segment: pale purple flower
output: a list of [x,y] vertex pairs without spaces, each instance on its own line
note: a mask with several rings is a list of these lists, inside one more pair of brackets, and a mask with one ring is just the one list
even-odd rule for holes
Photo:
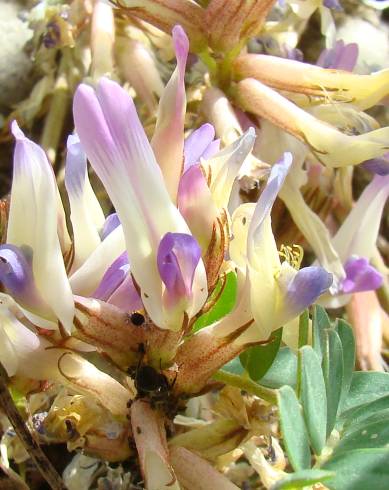
[[[180,328],[176,312],[171,312],[163,306],[163,290],[161,278],[158,271],[156,254],[161,240],[168,232],[190,234],[188,226],[169,196],[162,174],[138,117],[132,100],[120,86],[113,82],[103,78],[99,83],[95,92],[91,87],[81,84],[77,89],[74,100],[74,116],[77,132],[91,164],[107,190],[122,225],[132,274],[141,292],[142,300],[148,313],[156,324],[163,328]],[[206,276],[203,262],[200,260],[196,269],[193,284],[192,304],[188,307],[190,311],[199,310],[207,296]],[[102,242],[101,246],[114,234],[115,230]]]
[[143,308],[143,305],[133,282],[130,269],[127,252],[123,252],[111,265],[107,270],[102,279],[97,289],[92,295],[92,297],[106,302],[126,311],[132,311]]
[[178,208],[188,224],[193,234],[196,238],[205,253],[210,242],[215,222],[219,214],[219,212],[215,204],[210,190],[201,168],[200,165],[191,165],[181,177],[178,191],[177,202]]
[[60,201],[55,178],[52,168],[43,150],[25,136],[14,120],[12,124],[12,131],[16,140],[16,145],[14,155],[14,166],[9,217],[7,231],[7,243],[18,247],[23,251],[27,250],[31,259],[31,267],[35,285],[40,295],[49,306],[52,312],[50,320],[52,323],[51,328],[55,328],[57,318],[70,334],[74,313],[74,303],[62,256],[61,245],[59,238],[63,225],[63,209]]
[[110,213],[105,220],[102,230],[101,235],[102,240],[103,240],[115,229],[120,225],[120,221],[118,217],[117,213]]
[[210,124],[206,123],[191,133],[185,141],[184,146],[184,172],[191,166],[200,162],[200,158],[206,159],[210,158],[219,151],[220,143],[220,139],[214,140],[215,134],[214,127]]
[[343,10],[343,9],[339,1],[340,0],[323,0],[323,5],[326,7],[331,9],[340,11]]
[[285,57],[292,60],[303,62],[304,60],[304,55],[302,51],[300,49],[296,48],[291,48],[284,44],[282,51]]
[[173,202],[176,201],[179,180],[182,172],[184,144],[184,123],[186,107],[185,76],[186,63],[189,50],[189,41],[184,31],[181,26],[174,26],[172,33],[173,41],[177,62],[177,66],[162,95],[159,104],[155,131],[151,141],[152,146],[156,159],[162,170],[166,186]]
[[[247,253],[249,264],[249,274],[251,285],[251,301],[254,317],[257,323],[268,336],[273,329],[288,322],[297,316],[319,296],[331,286],[333,276],[320,267],[309,267],[298,270],[294,269],[287,261],[281,262],[271,228],[270,212],[292,162],[291,154],[286,153],[282,159],[272,167],[271,173],[267,184],[259,199],[252,217],[248,232],[247,245]],[[259,293],[269,287],[274,291],[270,294]],[[263,301],[264,296],[267,300]]]
[[342,263],[345,263],[351,256],[364,257],[369,260],[372,257],[378,236],[381,219],[385,204],[389,196],[389,175],[385,176],[375,175],[373,179],[364,190],[351,211],[346,218],[333,238],[332,243],[338,253]]
[[162,239],[159,245],[157,257],[158,269],[162,280],[166,287],[164,298],[165,304],[169,307],[175,307],[183,301],[187,303],[191,299],[194,274],[201,257],[201,249],[194,237],[188,234],[178,233],[167,233]]
[[376,158],[368,160],[367,160],[361,164],[361,167],[373,173],[378,175],[383,176],[389,175],[389,153],[385,153],[381,158]]
[[383,277],[369,262],[365,257],[351,257],[345,264],[344,269],[345,267],[346,276],[342,283],[342,292],[346,294],[374,290],[378,289],[383,284]]
[[241,205],[235,212],[232,218],[233,239],[231,249],[233,257],[240,266],[240,273],[244,274],[243,264],[247,263],[248,275],[236,310],[232,315],[233,321],[246,320],[253,317],[255,322],[251,330],[250,339],[267,339],[272,331],[286,324],[298,316],[306,307],[310,305],[324,292],[329,288],[332,282],[332,275],[320,267],[308,267],[298,270],[286,260],[282,264],[271,227],[271,209],[292,164],[292,157],[291,153],[285,153],[282,159],[273,165],[268,181],[256,205],[248,204]]
[[47,304],[44,303],[36,287],[33,276],[31,265],[31,257],[28,261],[28,249],[25,254],[16,246],[10,244],[0,245],[0,282],[8,294],[10,294],[19,305],[37,314],[44,316],[53,316]]
[[111,296],[115,291],[123,282],[130,270],[127,251],[125,251],[115,260],[107,270],[102,279],[98,287],[91,296],[95,298],[107,302]]
[[99,233],[104,223],[105,219],[104,214],[90,184],[87,171],[87,166],[86,155],[82,148],[79,140],[77,136],[72,135],[68,137],[67,148],[67,154],[65,170],[65,184],[70,204],[71,218],[73,232],[74,252],[74,257],[72,267],[73,270],[77,269],[91,254],[98,246],[101,241]]
[[287,285],[285,297],[285,312],[286,318],[283,323],[286,323],[301,314],[306,308],[310,306],[324,293],[330,288],[333,280],[331,274],[321,267],[313,266],[300,269],[293,279]]
[[333,69],[345,70],[352,72],[356,64],[358,56],[358,45],[354,43],[345,44],[343,40],[338,40],[333,48],[328,49],[324,49],[321,53],[318,59],[316,64],[324,68]]

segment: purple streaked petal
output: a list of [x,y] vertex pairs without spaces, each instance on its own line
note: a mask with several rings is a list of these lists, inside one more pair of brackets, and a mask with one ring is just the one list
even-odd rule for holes
[[[74,99],[74,115],[77,131],[92,166],[103,183],[122,224],[132,273],[142,293],[142,297],[148,313],[156,324],[162,328],[168,328],[169,318],[164,314],[162,306],[162,286],[155,255],[161,238],[168,232],[189,233],[189,228],[173,203],[166,188],[162,174],[140,122],[133,102],[126,92],[116,83],[104,78],[99,82],[96,94],[91,87],[82,84],[78,87]],[[102,243],[110,238],[111,234]]]
[[65,170],[65,184],[67,192],[78,197],[81,197],[83,192],[87,170],[87,161],[85,153],[82,148],[79,139],[76,135],[69,135],[67,142],[67,156]]
[[193,165],[181,176],[178,192],[177,202],[178,208],[188,224],[191,231],[198,241],[204,252],[205,252],[209,244],[212,234],[214,223],[218,216],[218,211],[212,198],[211,192],[201,169],[199,165]]
[[346,276],[342,283],[342,292],[346,294],[367,291],[379,289],[383,282],[383,277],[369,262],[365,257],[351,257],[346,263],[344,267],[345,268]]
[[195,271],[201,256],[201,249],[194,237],[190,235],[182,233],[167,233],[161,240],[158,250],[157,259],[158,269],[162,280],[165,285],[170,298],[177,301],[183,298],[190,298],[192,291],[192,287]]
[[203,156],[203,155],[213,141],[215,136],[215,131],[214,127],[210,123],[206,123],[199,128],[193,131],[186,139],[184,145],[184,172],[191,166],[195,164],[200,162],[200,157],[207,158]]
[[184,124],[186,105],[185,80],[184,81],[186,64],[189,48],[189,41],[184,31],[181,26],[177,25],[172,30],[173,41],[177,62],[177,66],[172,75],[163,93],[159,103],[156,126],[154,134],[151,142],[157,161],[161,167],[166,186],[174,203],[176,201],[179,179],[181,175],[183,166],[184,138]]
[[122,283],[126,277],[130,269],[127,252],[125,251],[115,260],[107,270],[104,275],[99,285],[92,295],[95,298],[104,301],[108,301],[109,298],[116,290]]
[[10,244],[0,245],[0,282],[10,295],[23,307],[37,313],[43,310],[49,311],[48,306],[44,304],[36,288],[32,271],[31,264],[26,258],[25,254],[16,246]]
[[20,248],[31,250],[33,274],[37,290],[53,312],[50,319],[54,320],[59,319],[69,333],[72,329],[74,312],[74,304],[72,292],[67,277],[58,234],[58,190],[53,170],[43,150],[24,135],[14,120],[11,127],[16,141],[14,156],[14,166],[9,217],[7,232],[7,242]]
[[263,234],[262,228],[267,217],[269,217],[271,210],[279,191],[283,184],[289,170],[292,164],[292,154],[287,152],[283,156],[278,162],[273,165],[266,186],[261,195],[256,205],[255,210],[250,225],[248,233],[248,250],[249,258],[255,253],[254,249],[260,246],[261,238]]
[[337,69],[349,71],[353,71],[358,57],[358,45],[355,43],[350,43],[345,45],[342,40],[338,40],[333,48],[323,50],[319,57],[317,61],[317,65],[324,68]]
[[382,215],[386,202],[389,197],[389,175],[384,176],[376,175],[363,191],[352,209],[345,219],[332,240],[333,245],[344,264],[350,257],[355,256],[370,258],[373,254],[379,231]]
[[328,273],[324,268],[312,266],[310,267],[306,267],[298,271],[288,285],[285,292],[284,303],[289,316],[289,320],[283,320],[286,322],[296,317],[306,308],[314,303],[319,296],[328,290],[332,283],[333,279],[332,274]]
[[289,59],[298,61],[302,62],[304,61],[304,57],[303,53],[300,49],[296,48],[291,48],[286,45],[284,45],[285,57]]
[[118,216],[117,213],[113,213],[109,215],[108,215],[104,223],[101,234],[101,239],[103,240],[116,228],[121,224]]
[[104,214],[90,184],[87,171],[87,161],[85,153],[76,134],[68,137],[67,148],[67,154],[65,170],[65,185],[68,195],[70,205],[74,244],[75,250],[72,270],[76,270],[91,254],[97,247],[101,241],[99,234],[99,229],[104,221]]
[[74,294],[87,297],[91,296],[98,286],[107,270],[122,252],[126,246],[122,226],[118,226],[105,238],[81,267],[70,276],[69,280]]
[[366,161],[361,164],[361,167],[373,173],[378,175],[383,176],[389,175],[389,153],[385,153],[381,158],[377,158],[371,159]]
[[131,311],[143,309],[143,304],[136,288],[133,281],[130,270],[124,280],[112,294],[108,299],[107,302],[123,310],[127,311]]
[[339,0],[323,0],[323,5],[328,8],[340,11],[344,10],[343,9],[339,2]]
[[225,147],[213,157],[203,163],[209,166],[212,176],[210,187],[213,199],[217,207],[227,209],[234,183],[246,159],[252,150],[255,140],[255,130],[251,126],[246,132],[232,143]]
[[221,140],[218,138],[211,142],[205,150],[201,156],[204,160],[210,159],[211,158],[217,153],[220,151],[220,144]]
[[114,305],[123,310],[127,311],[131,311],[144,308],[137,290],[132,279],[127,252],[123,252],[112,264],[105,273],[97,289],[91,296],[95,298]]

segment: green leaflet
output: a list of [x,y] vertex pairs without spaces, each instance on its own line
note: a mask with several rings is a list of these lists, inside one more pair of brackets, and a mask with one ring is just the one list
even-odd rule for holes
[[292,350],[287,347],[282,347],[278,352],[270,368],[261,380],[261,384],[270,388],[279,388],[285,385],[296,387],[297,371],[297,356]]
[[299,351],[299,374],[301,390],[300,397],[303,409],[304,417],[310,438],[311,444],[315,454],[319,455],[324,447],[326,439],[327,421],[327,405],[326,388],[319,358],[315,351],[309,346],[304,346]]
[[282,328],[281,328],[273,332],[268,344],[251,347],[241,354],[240,359],[242,365],[249,374],[250,378],[255,381],[259,381],[264,376],[271,366],[279,350],[282,336]]
[[389,449],[358,449],[347,452],[343,452],[327,461],[321,468],[328,471],[333,471],[336,475],[331,479],[326,481],[325,485],[332,490],[387,490],[389,479]]
[[236,301],[237,287],[237,278],[235,272],[229,272],[226,276],[224,288],[221,293],[222,284],[220,280],[212,294],[212,298],[216,298],[220,293],[220,296],[210,310],[199,318],[198,318],[194,324],[192,332],[195,332],[219,320],[232,311]]
[[290,462],[296,471],[309,468],[311,464],[311,456],[309,446],[309,441],[304,419],[301,412],[301,408],[295,393],[293,389],[288,386],[283,386],[278,393],[278,403],[280,414],[280,422],[286,448]]
[[326,390],[327,402],[327,437],[329,436],[335,424],[337,416],[339,404],[341,396],[344,378],[344,360],[342,343],[338,334],[335,330],[329,329],[325,331],[325,353],[323,356],[323,371]]
[[271,490],[281,490],[294,489],[306,487],[314,484],[320,482],[325,482],[329,479],[334,476],[334,472],[314,469],[309,470],[303,470],[289,475],[274,485]]

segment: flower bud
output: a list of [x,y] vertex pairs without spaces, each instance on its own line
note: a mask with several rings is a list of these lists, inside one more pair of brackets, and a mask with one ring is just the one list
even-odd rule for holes
[[[131,85],[139,97],[146,105],[150,113],[154,114],[157,107],[157,100],[162,94],[164,86],[152,53],[142,42],[126,38],[120,41],[120,50],[118,54],[118,64],[123,76]],[[137,69],[133,70],[136,65]]]
[[113,74],[113,46],[115,38],[115,27],[112,7],[107,3],[101,0],[97,0],[93,9],[91,37],[92,61],[92,75],[95,80],[106,74]]

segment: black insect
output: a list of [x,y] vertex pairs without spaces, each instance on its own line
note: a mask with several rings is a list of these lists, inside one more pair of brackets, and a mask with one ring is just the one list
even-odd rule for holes
[[155,400],[164,399],[169,392],[171,387],[169,382],[165,376],[152,367],[147,365],[142,365],[137,368],[134,381],[138,393],[138,397],[145,398],[151,398]]
[[148,401],[153,409],[158,409],[164,412],[168,418],[174,418],[177,412],[178,406],[177,398],[172,392],[175,382],[176,381],[170,382],[164,374],[153,367],[145,364],[143,364],[145,353],[145,345],[139,344],[139,351],[141,356],[137,367],[128,373],[133,377],[135,387],[137,391],[136,400],[141,398]]
[[134,311],[129,317],[129,318],[134,325],[137,326],[141,326],[145,321],[145,317],[141,313]]

